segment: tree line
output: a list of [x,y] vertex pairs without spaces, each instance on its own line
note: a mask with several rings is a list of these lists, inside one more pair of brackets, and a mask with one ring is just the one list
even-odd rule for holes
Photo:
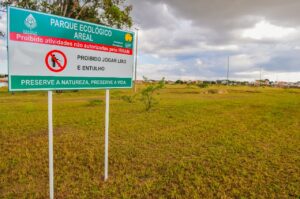
[[[133,24],[132,17],[130,16],[133,6],[126,3],[126,0],[62,0],[53,0],[49,1],[33,0],[4,0],[0,2],[0,10],[5,11],[6,6],[13,6],[42,12],[57,15],[76,19],[89,22],[123,29],[130,28]],[[4,37],[5,33],[0,31],[0,36]]]

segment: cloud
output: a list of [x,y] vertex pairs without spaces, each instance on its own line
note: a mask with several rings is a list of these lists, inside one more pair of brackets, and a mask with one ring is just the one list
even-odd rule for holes
[[[299,58],[300,52],[299,50],[295,51],[294,50],[290,51],[281,51],[276,53],[269,62],[266,62],[264,66],[265,70],[277,72],[300,72],[300,62]],[[300,75],[299,78],[300,80]]]
[[300,2],[296,0],[287,0],[283,2],[279,0],[252,0],[219,1],[193,0],[186,1],[176,0],[148,0],[142,1],[130,0],[134,7],[133,14],[134,20],[138,22],[140,37],[139,47],[141,55],[155,55],[156,67],[161,67],[154,74],[147,70],[147,66],[153,66],[150,58],[145,62],[141,59],[138,64],[143,70],[138,71],[149,76],[157,76],[160,71],[164,76],[177,77],[197,77],[206,79],[221,78],[226,77],[227,59],[230,55],[230,66],[233,78],[244,79],[248,77],[248,81],[258,77],[252,74],[259,72],[261,66],[268,73],[289,73],[295,76],[300,69],[298,61],[300,41],[300,25],[298,8],[300,7]]
[[178,0],[149,0],[146,2],[152,2],[152,4],[161,3],[168,5],[174,14],[174,15],[191,20],[198,26],[212,27],[218,29],[228,29],[230,30],[236,27],[251,27],[259,17],[263,17],[277,24],[287,26],[300,26],[300,21],[296,19],[300,17],[299,9],[300,2],[296,0],[285,0],[284,2],[281,0],[251,0],[253,1],[245,0],[225,1],[211,0],[213,1],[199,0],[190,0],[186,1]]
[[259,23],[255,24],[255,27],[248,29],[244,30],[243,34],[242,35],[243,37],[248,38],[259,40],[266,39],[281,39],[296,33],[296,29],[294,28],[286,28],[278,26],[273,25],[268,22],[264,21],[260,21]]

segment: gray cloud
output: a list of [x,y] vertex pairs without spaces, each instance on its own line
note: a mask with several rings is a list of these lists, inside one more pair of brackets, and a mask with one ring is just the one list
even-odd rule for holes
[[[165,63],[163,64],[157,63],[162,68],[155,71],[164,74],[168,74],[173,77],[203,77],[207,79],[214,78],[222,78],[226,72],[227,57],[231,56],[231,68],[233,77],[245,79],[247,72],[250,79],[256,77],[262,65],[266,72],[300,72],[300,69],[298,61],[300,45],[300,22],[298,19],[300,15],[298,8],[300,8],[300,1],[296,0],[251,0],[228,0],[224,1],[214,0],[210,1],[202,0],[187,1],[175,0],[147,0],[143,1],[135,0],[130,0],[134,7],[133,16],[138,25],[141,29],[140,34],[140,50],[141,54],[151,54],[165,60],[174,61],[173,66]],[[244,34],[246,30],[253,28],[260,22],[264,22],[269,29],[255,30],[253,34],[257,31],[264,37],[255,39],[255,35],[246,37]],[[152,60],[140,60],[140,64],[151,65]],[[197,59],[203,61],[200,67],[197,63]],[[279,34],[280,30],[292,32]],[[146,74],[153,75],[143,67]]]
[[263,17],[281,25],[291,26],[295,26],[300,24],[298,19],[300,16],[299,10],[300,2],[296,0],[248,0],[209,0],[211,1],[203,0],[190,0],[186,1],[178,0],[152,0],[148,2],[157,2],[166,4],[174,10],[175,14],[191,20],[197,25],[226,29],[231,29],[234,27],[240,27],[244,28],[254,23],[256,18]]

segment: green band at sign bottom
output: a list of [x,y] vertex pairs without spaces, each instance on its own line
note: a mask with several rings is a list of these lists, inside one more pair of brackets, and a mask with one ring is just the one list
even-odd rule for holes
[[125,78],[103,77],[72,77],[50,76],[20,76],[14,75],[10,77],[10,91],[23,90],[49,90],[80,89],[115,88],[131,88],[132,84],[132,78]]

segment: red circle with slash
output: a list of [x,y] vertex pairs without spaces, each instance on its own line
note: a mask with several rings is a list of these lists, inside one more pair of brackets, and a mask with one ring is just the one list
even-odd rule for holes
[[[48,69],[53,72],[59,72],[63,71],[66,67],[67,63],[67,58],[65,54],[62,51],[58,50],[53,50],[49,52],[48,52],[45,58],[45,62]],[[62,55],[60,56],[64,59],[62,60],[60,60],[55,56],[58,55]],[[51,63],[48,62],[52,62],[52,67],[51,64]]]

